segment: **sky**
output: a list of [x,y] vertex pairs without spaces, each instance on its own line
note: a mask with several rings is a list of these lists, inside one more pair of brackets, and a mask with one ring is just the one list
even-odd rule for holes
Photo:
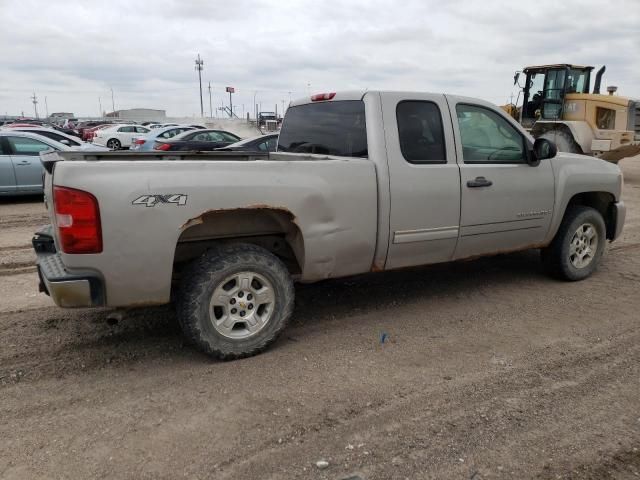
[[[34,115],[31,95],[37,95],[39,114],[64,111],[81,116],[98,116],[103,111],[138,107],[164,109],[170,117],[200,115],[200,99],[195,59],[199,53],[204,61],[202,76],[205,115],[223,115],[215,109],[230,102],[225,86],[236,87],[233,101],[237,115],[253,111],[254,97],[262,111],[282,110],[289,100],[320,92],[360,89],[413,90],[468,95],[503,105],[519,92],[513,85],[513,73],[527,65],[565,63],[607,66],[602,86],[617,85],[619,94],[640,99],[640,0],[540,0],[525,2],[486,0],[321,1],[197,0],[0,0],[0,115]],[[213,107],[210,113],[209,83]]]

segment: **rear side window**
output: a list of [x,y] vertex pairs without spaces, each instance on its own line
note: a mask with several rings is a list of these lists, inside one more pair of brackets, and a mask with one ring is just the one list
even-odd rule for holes
[[321,154],[350,157],[368,157],[367,145],[364,102],[360,100],[354,101],[339,101],[307,104],[288,108],[279,138],[277,151],[285,152]]
[[445,143],[441,113],[436,103],[425,101],[404,101],[399,103],[396,110],[400,147],[404,158],[411,163],[446,163]]

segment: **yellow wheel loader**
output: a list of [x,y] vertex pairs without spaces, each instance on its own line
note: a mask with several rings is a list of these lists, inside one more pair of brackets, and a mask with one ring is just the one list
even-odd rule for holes
[[[528,129],[535,138],[542,137],[553,141],[560,151],[592,155],[616,163],[623,158],[640,155],[640,101],[615,95],[617,88],[613,86],[607,87],[608,94],[600,94],[602,76],[605,70],[604,66],[596,72],[593,90],[590,94],[591,73],[595,67],[566,64],[530,66],[515,74],[514,83],[522,88],[522,104],[512,105],[501,107]],[[525,76],[524,85],[519,84],[521,74]]]

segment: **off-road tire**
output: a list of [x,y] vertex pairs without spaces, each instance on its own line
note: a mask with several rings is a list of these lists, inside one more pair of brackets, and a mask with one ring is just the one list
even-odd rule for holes
[[[293,312],[295,292],[292,280],[286,267],[278,258],[263,248],[250,244],[229,244],[216,247],[194,261],[185,269],[177,299],[177,309],[179,321],[186,338],[204,353],[222,360],[232,360],[256,355],[268,347],[286,326]],[[219,332],[213,323],[210,303],[215,291],[225,279],[240,272],[254,272],[267,280],[273,288],[275,300],[273,310],[269,319],[259,331],[249,338],[241,339],[229,338]]]
[[[551,244],[546,248],[542,249],[541,254],[543,263],[549,273],[556,278],[569,281],[578,281],[587,278],[596,270],[604,252],[606,243],[606,227],[602,215],[596,210],[590,207],[580,206],[572,206],[567,209],[558,231]],[[577,269],[572,262],[570,253],[571,243],[578,228],[586,224],[590,224],[595,228],[598,240],[594,255],[588,265]]]
[[571,153],[582,154],[582,150],[576,142],[571,134],[563,130],[552,130],[544,133],[538,137],[546,139],[552,142],[556,145],[558,151]]

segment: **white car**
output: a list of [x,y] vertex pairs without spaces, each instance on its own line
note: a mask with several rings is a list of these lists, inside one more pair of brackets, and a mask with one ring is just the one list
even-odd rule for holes
[[95,151],[110,150],[106,147],[104,147],[85,142],[78,138],[59,131],[52,128],[34,126],[32,127],[23,127],[8,129],[4,129],[2,130],[26,132],[39,135],[56,141],[62,144],[78,150],[91,150]]
[[131,145],[134,137],[149,133],[149,129],[145,127],[137,125],[114,125],[114,126],[102,129],[96,131],[92,141],[95,144],[105,146],[112,150],[118,150],[122,148],[129,148]]

